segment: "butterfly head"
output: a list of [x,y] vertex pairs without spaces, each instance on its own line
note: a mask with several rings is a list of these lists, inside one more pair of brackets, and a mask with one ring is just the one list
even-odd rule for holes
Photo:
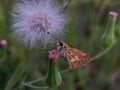
[[65,47],[66,43],[65,45],[65,42],[61,41],[56,41],[56,46],[59,47]]
[[67,44],[65,42],[61,41],[56,41],[57,50],[59,53],[59,55],[64,56],[65,56],[66,46]]
[[56,41],[57,50],[59,51],[63,49],[66,49],[67,48],[67,44],[65,42],[61,41]]

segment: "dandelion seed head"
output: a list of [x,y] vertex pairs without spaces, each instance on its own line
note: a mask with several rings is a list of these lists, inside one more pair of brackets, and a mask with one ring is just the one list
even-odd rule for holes
[[47,32],[51,33],[55,37],[59,38],[63,37],[64,33],[66,32],[65,27],[67,21],[66,16],[67,15],[60,11],[62,10],[62,9],[60,5],[54,2],[56,1],[53,0],[25,0],[21,2],[19,2],[13,7],[12,14],[12,29],[14,33],[14,34],[18,36],[18,40],[23,42],[23,43],[31,48],[42,47],[46,47],[55,43],[55,39],[49,34]]
[[47,29],[51,28],[52,21],[51,23],[50,18],[47,17],[47,14],[41,15],[40,13],[37,17],[37,15],[33,16],[32,20],[31,21],[31,25],[30,30],[32,30],[36,32],[39,32],[37,33],[44,31],[42,32],[49,30]]

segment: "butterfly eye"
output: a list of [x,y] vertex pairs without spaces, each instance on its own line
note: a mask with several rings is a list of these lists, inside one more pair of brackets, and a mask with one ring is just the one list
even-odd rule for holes
[[61,42],[58,44],[61,46],[63,46],[63,43]]

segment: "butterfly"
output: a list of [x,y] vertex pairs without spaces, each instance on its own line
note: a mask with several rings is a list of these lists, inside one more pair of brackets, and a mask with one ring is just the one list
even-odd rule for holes
[[53,35],[49,32],[46,33],[50,35],[56,40],[57,53],[58,52],[60,56],[64,57],[68,64],[69,68],[80,67],[78,66],[85,64],[88,60],[89,62],[90,58],[89,55],[75,48],[74,48],[63,41],[59,40],[54,37],[54,35]]
[[56,41],[57,50],[60,56],[64,57],[66,60],[70,69],[71,68],[77,67],[86,63],[86,62],[90,60],[90,59],[89,55],[75,48],[74,48],[63,41]]

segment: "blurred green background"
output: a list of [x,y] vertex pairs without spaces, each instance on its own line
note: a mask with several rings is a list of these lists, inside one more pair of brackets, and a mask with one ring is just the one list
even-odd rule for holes
[[[0,40],[5,39],[7,40],[7,47],[5,47],[5,54],[1,54],[0,61],[0,90],[44,90],[42,89],[36,89],[24,86],[23,87],[21,83],[37,79],[46,75],[47,68],[48,52],[51,48],[50,46],[48,49],[42,50],[44,49],[35,49],[31,50],[18,42],[17,41],[15,37],[14,37],[10,28],[10,21],[11,17],[10,15],[12,6],[13,6],[16,1],[14,0],[0,0]],[[108,12],[112,10],[118,12],[118,16],[116,25],[119,26],[120,24],[119,14],[120,10],[120,0],[69,0],[71,1],[67,7],[64,9],[66,9],[70,19],[67,26],[68,32],[67,32],[65,37],[65,41],[74,47],[78,48],[79,49],[88,53],[91,57],[95,55],[101,48],[100,38],[105,31],[108,20]],[[61,85],[57,88],[54,90],[120,90],[120,42],[118,41],[114,46],[108,53],[96,60],[82,67],[63,73],[62,72],[62,76],[63,80]],[[62,58],[58,60],[58,65],[60,70],[64,70],[66,68],[66,64]],[[61,2],[65,5],[66,4],[68,0],[58,0]],[[40,86],[43,84],[40,82],[34,84]],[[2,52],[2,48],[4,48],[4,47],[0,47],[0,53]]]

